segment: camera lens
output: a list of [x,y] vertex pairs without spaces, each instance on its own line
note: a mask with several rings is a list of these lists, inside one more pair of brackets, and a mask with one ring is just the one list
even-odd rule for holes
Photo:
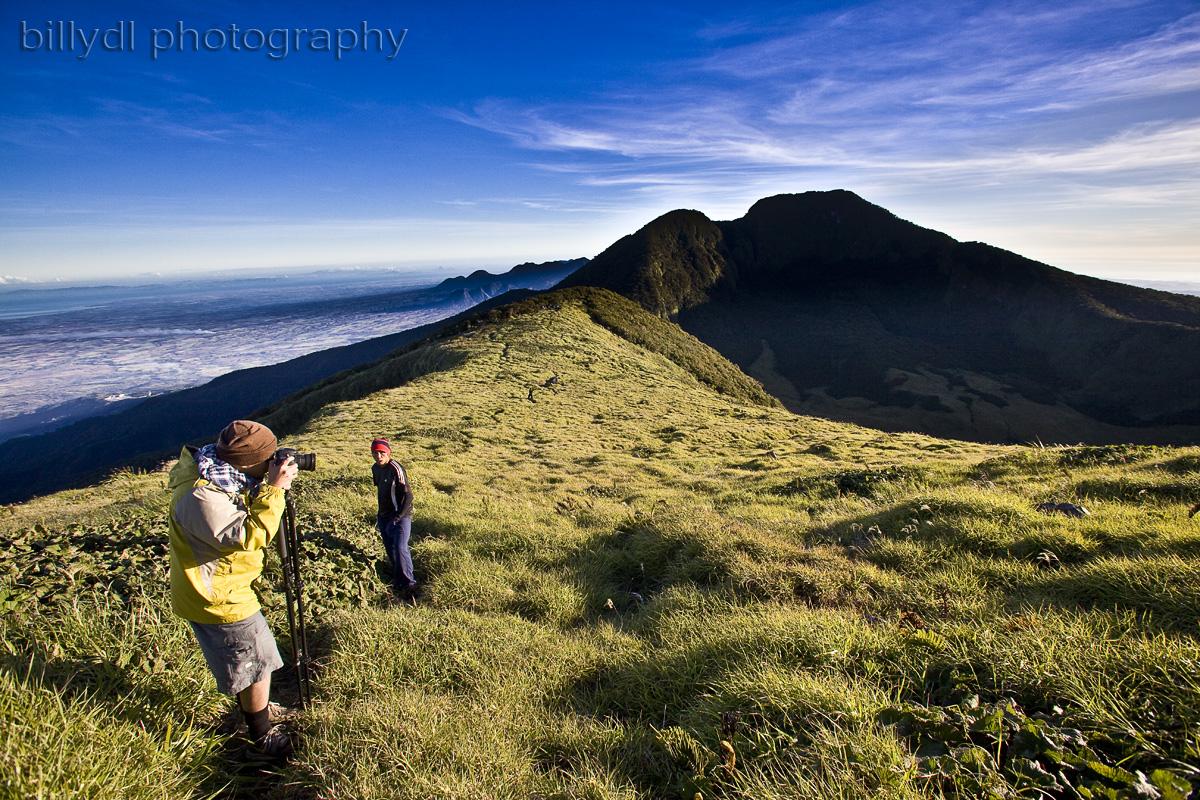
[[316,457],[315,453],[301,453],[293,448],[279,448],[274,455],[275,460],[281,462],[285,461],[290,455],[299,470],[306,471],[314,471],[316,468]]

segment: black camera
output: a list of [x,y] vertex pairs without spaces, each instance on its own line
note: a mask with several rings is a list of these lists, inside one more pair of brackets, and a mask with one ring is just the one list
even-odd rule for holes
[[302,453],[293,448],[278,448],[273,456],[273,460],[278,463],[284,463],[290,455],[293,459],[299,470],[308,471],[314,471],[316,468],[316,457],[315,453]]

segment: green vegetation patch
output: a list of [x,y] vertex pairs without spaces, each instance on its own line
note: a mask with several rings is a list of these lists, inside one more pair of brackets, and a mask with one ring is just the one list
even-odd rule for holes
[[805,495],[818,499],[826,499],[845,494],[852,494],[860,497],[871,498],[876,496],[884,484],[906,483],[911,484],[919,482],[924,477],[921,469],[908,466],[890,465],[884,467],[834,471],[815,475],[798,477],[776,488],[775,493],[786,495]]
[[[0,708],[6,736],[0,758],[6,796],[473,798],[766,798],[1185,797],[1200,785],[1200,635],[1196,594],[1200,523],[1189,518],[1197,455],[1195,448],[1014,448],[891,434],[788,413],[757,396],[755,385],[710,351],[608,293],[579,290],[552,294],[477,318],[446,335],[317,386],[275,409],[268,422],[289,431],[286,444],[317,452],[319,469],[295,483],[304,556],[305,597],[317,659],[314,707],[297,719],[304,746],[289,766],[250,771],[240,768],[226,699],[217,694],[187,625],[170,614],[166,588],[164,475],[123,473],[98,486],[4,508],[0,520]],[[423,594],[418,606],[390,606],[365,443],[389,435],[415,486],[413,553]],[[283,651],[289,651],[275,557],[257,588]],[[1086,518],[1037,511],[1044,502],[1083,504]],[[289,676],[279,673],[276,699],[289,700]]]

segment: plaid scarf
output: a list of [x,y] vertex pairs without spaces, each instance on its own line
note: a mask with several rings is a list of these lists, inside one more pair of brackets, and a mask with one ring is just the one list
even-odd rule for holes
[[257,487],[258,481],[248,476],[229,464],[217,458],[215,444],[208,444],[195,453],[195,459],[200,477],[223,491],[239,494],[248,489],[253,489]]

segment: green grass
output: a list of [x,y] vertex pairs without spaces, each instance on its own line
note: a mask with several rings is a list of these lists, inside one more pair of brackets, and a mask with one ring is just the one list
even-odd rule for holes
[[[0,705],[5,715],[5,796],[111,796],[689,798],[889,798],[1069,795],[1056,772],[1097,796],[1135,797],[1140,774],[1166,798],[1184,779],[1200,787],[1200,606],[1200,523],[1186,519],[1197,481],[1198,449],[999,447],[877,431],[791,414],[764,400],[709,349],[603,294],[574,291],[505,311],[292,398],[265,420],[290,434],[287,444],[319,452],[320,471],[301,475],[295,490],[307,543],[306,586],[320,658],[314,708],[300,720],[305,745],[292,765],[267,777],[236,771],[221,720],[228,705],[215,691],[187,628],[166,611],[164,474],[120,474],[100,486],[8,507],[0,517]],[[391,436],[417,490],[413,553],[426,596],[418,608],[386,608],[366,443],[375,435]],[[268,616],[286,649],[282,602],[271,571],[261,587]],[[1082,502],[1093,514],[1081,520],[1035,512],[1044,500]]]

